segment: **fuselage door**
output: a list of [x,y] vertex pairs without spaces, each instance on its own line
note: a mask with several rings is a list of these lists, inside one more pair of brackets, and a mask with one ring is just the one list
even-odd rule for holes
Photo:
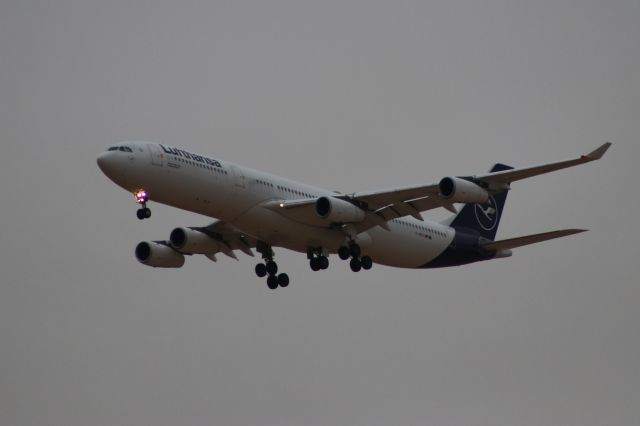
[[147,147],[149,151],[151,160],[151,164],[157,166],[162,167],[163,165],[163,155],[162,151],[159,146],[152,144],[147,144]]
[[247,178],[245,173],[239,168],[236,166],[231,166],[232,170],[235,180],[235,186],[238,188],[245,189],[246,187],[246,182]]

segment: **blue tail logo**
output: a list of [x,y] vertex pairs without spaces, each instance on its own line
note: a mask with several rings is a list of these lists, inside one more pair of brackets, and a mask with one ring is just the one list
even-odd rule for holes
[[491,231],[497,226],[499,214],[498,206],[494,197],[489,195],[489,198],[485,204],[475,204],[474,208],[475,212],[476,219],[481,228],[487,231]]

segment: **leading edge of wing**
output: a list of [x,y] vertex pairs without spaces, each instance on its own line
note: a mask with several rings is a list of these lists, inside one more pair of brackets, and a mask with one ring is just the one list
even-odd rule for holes
[[576,234],[588,231],[584,229],[565,229],[563,230],[559,230],[524,236],[502,240],[481,242],[480,247],[485,250],[492,251],[497,251],[510,249],[537,243],[549,240]]

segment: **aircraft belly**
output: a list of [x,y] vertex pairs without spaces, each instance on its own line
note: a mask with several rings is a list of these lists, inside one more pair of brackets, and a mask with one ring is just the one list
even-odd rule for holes
[[372,239],[372,245],[363,251],[371,257],[375,262],[389,266],[405,268],[417,268],[431,261],[444,251],[450,243],[449,239],[438,240],[434,239],[429,239],[401,229],[391,226],[391,233],[378,227],[368,231]]
[[336,253],[338,247],[345,243],[345,236],[342,232],[335,229],[316,227],[300,223],[287,218],[273,211],[260,206],[255,206],[247,211],[232,222],[234,226],[246,233],[258,239],[269,243],[274,246],[279,246],[305,253],[309,247],[317,248],[322,247]]

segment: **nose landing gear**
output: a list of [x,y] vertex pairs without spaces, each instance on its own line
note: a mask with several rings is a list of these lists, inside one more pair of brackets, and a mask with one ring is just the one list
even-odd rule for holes
[[142,207],[135,212],[139,220],[147,219],[151,217],[151,210],[146,206],[147,200],[148,202],[149,197],[148,193],[142,189],[134,192],[134,196],[135,202]]

